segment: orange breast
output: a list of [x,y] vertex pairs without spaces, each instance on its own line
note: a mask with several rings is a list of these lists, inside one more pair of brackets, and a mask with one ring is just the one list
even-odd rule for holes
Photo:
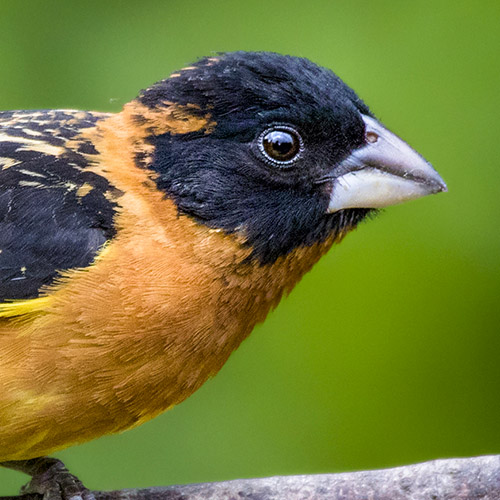
[[221,368],[229,355],[279,301],[284,292],[289,291],[331,245],[332,241],[296,250],[271,266],[261,266],[247,260],[251,250],[241,245],[242,237],[212,230],[178,214],[174,203],[159,192],[147,171],[136,167],[133,158],[144,137],[140,131],[131,136],[127,112],[107,119],[91,137],[101,155],[99,163],[92,168],[124,193],[120,198],[121,209],[116,221],[117,234],[90,268],[70,271],[47,292],[47,301],[27,314],[0,321],[0,350],[2,357],[0,376],[0,461],[34,457],[109,433],[120,431],[141,423],[185,399]]

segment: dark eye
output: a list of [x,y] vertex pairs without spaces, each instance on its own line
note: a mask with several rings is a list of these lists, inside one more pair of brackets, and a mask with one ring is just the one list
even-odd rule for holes
[[299,156],[303,148],[302,140],[298,133],[292,127],[284,126],[277,126],[268,129],[261,134],[259,138],[259,147],[264,156],[273,163],[283,166],[292,164]]

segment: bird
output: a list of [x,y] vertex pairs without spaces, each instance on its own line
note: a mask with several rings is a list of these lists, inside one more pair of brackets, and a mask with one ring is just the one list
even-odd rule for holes
[[0,111],[0,435],[0,463],[33,474],[58,462],[46,457],[59,449],[132,428],[181,403],[220,370],[230,355],[332,245],[384,207],[447,190],[446,184],[430,164],[398,136],[388,130],[350,87],[332,71],[303,58],[272,53],[236,51],[202,58],[143,90],[118,113],[66,110]]

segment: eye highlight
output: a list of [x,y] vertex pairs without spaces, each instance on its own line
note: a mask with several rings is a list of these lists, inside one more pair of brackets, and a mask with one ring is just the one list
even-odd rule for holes
[[266,130],[260,135],[258,144],[261,152],[267,161],[279,166],[288,166],[292,164],[299,158],[300,154],[303,150],[303,143],[302,139],[296,130],[291,127],[283,125],[277,125]]

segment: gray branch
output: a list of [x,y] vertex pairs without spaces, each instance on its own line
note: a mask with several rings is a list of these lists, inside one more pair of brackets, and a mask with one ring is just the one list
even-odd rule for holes
[[389,469],[335,474],[288,476],[228,481],[216,483],[206,483],[144,489],[133,489],[108,492],[94,492],[97,500],[236,500],[244,499],[251,500],[422,500],[500,500],[500,455],[472,458],[439,460]]
[[[276,500],[437,500],[500,500],[500,455],[471,458],[439,460],[389,469],[333,474],[290,476],[237,480],[214,483],[205,483],[141,489],[129,489],[107,492],[93,491],[96,500]],[[34,499],[37,495],[22,495],[11,499],[22,500]]]

